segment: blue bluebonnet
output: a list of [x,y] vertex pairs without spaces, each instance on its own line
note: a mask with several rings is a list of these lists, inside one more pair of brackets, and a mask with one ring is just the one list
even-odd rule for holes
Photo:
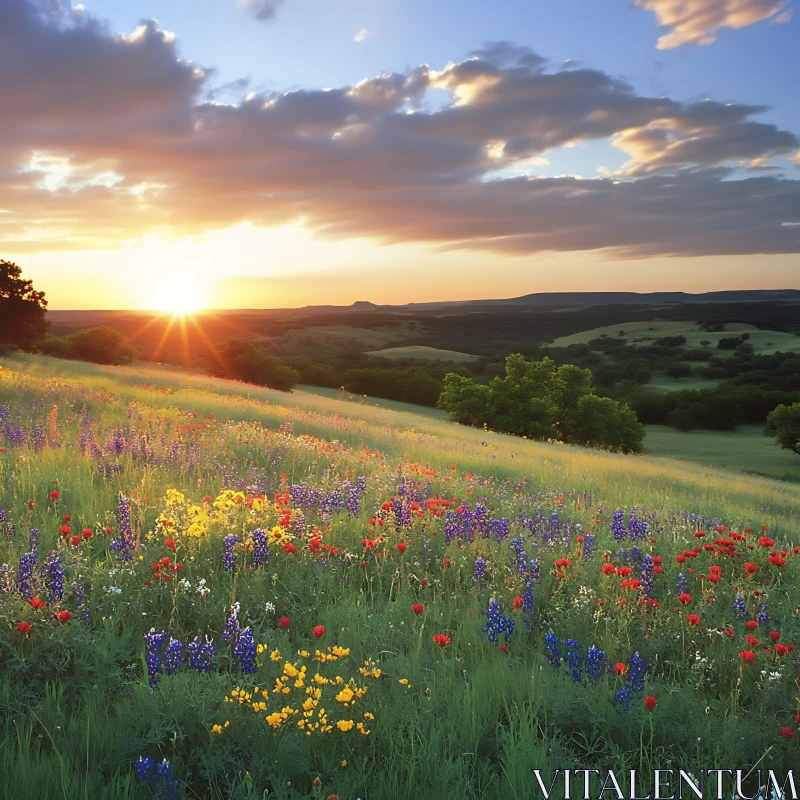
[[236,612],[230,614],[226,622],[226,624],[222,634],[223,640],[227,643],[234,643],[240,631],[240,627],[237,619]]
[[174,777],[172,765],[165,759],[160,762],[145,756],[140,756],[134,765],[138,776],[149,784],[153,790],[155,796],[172,798],[177,796],[178,780]]
[[485,613],[487,622],[482,629],[490,643],[496,643],[500,635],[503,634],[506,644],[510,639],[514,630],[515,622],[510,618],[504,614],[498,602],[495,598],[491,598],[488,609]]
[[270,553],[268,548],[266,532],[261,529],[256,529],[252,535],[253,540],[252,561],[253,568],[259,568],[269,563]]
[[235,643],[232,649],[234,664],[240,668],[242,672],[246,674],[257,671],[256,656],[257,649],[254,641],[252,629],[248,626],[237,635]]
[[615,696],[615,700],[627,710],[628,710],[632,700],[643,691],[646,677],[646,667],[638,652],[635,652],[629,662],[625,685]]
[[235,534],[228,534],[223,538],[224,550],[224,554],[222,558],[222,562],[223,568],[227,571],[235,570],[236,564],[236,559],[233,551],[236,543],[241,541],[240,537]]
[[607,670],[608,666],[608,661],[606,653],[593,645],[588,648],[586,659],[586,672],[590,679],[595,680],[599,679]]
[[189,655],[189,666],[202,674],[203,673],[215,670],[217,668],[214,660],[217,650],[213,640],[207,637],[203,640],[197,635],[193,641],[188,644],[186,648]]
[[30,528],[29,539],[29,550],[34,551],[38,550],[39,537],[39,533],[38,528]]
[[555,668],[560,667],[561,659],[560,640],[554,635],[552,631],[549,631],[544,640],[545,642],[545,657],[550,664]]
[[623,541],[627,535],[627,531],[624,524],[624,512],[622,508],[618,508],[613,512],[611,527],[611,532],[614,539],[619,542]]
[[17,583],[19,593],[24,599],[29,599],[34,595],[33,584],[33,570],[38,558],[38,553],[34,550],[24,554],[20,558]]
[[679,573],[676,586],[678,594],[685,594],[689,593],[689,589],[687,580],[683,573]]
[[64,575],[64,571],[61,559],[54,550],[49,552],[47,559],[44,566],[45,574],[45,585],[48,591],[49,603],[60,601],[63,597]]
[[732,610],[737,621],[744,621],[747,617],[746,606],[743,593],[737,592],[736,598],[732,606]]
[[767,626],[769,622],[769,617],[767,607],[765,604],[762,604],[759,612],[757,616],[758,625]]
[[535,598],[532,578],[527,581],[526,587],[522,594],[523,606],[522,616],[525,627],[528,631],[532,631],[535,625]]
[[181,641],[170,637],[170,639],[164,651],[164,660],[166,675],[173,675],[179,668],[183,658],[183,645]]
[[539,564],[537,560],[531,560],[529,567],[530,571],[531,579],[535,581],[536,583],[541,584],[542,580],[540,573]]
[[585,534],[583,543],[582,558],[585,561],[589,561],[594,557],[595,537],[593,534]]
[[581,652],[582,646],[576,639],[569,639],[564,641],[564,657],[570,669],[572,680],[577,683],[582,683],[583,680],[582,669],[583,656]]
[[650,597],[654,587],[654,581],[655,577],[653,560],[651,555],[645,555],[643,561],[641,569],[641,584],[642,592],[645,597]]
[[149,684],[151,688],[155,687],[160,673],[162,669],[162,651],[164,641],[168,635],[166,632],[161,632],[152,630],[141,638],[145,641],[146,653],[146,661],[148,670]]
[[130,561],[132,557],[134,545],[131,521],[131,501],[121,493],[119,493],[116,516],[118,531],[118,535],[110,542],[109,547],[117,556],[122,561]]
[[487,564],[485,560],[481,556],[475,561],[474,574],[474,578],[477,580],[481,580],[486,576],[487,568]]

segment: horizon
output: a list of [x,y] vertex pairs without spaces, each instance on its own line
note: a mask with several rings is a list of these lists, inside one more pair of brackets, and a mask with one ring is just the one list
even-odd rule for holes
[[11,111],[0,151],[0,257],[15,261],[56,310],[151,309],[188,313],[204,309],[266,309],[345,304],[365,295],[378,305],[510,298],[534,291],[744,291],[757,277],[760,288],[800,287],[800,117],[791,76],[800,73],[799,22],[790,0],[695,1],[676,10],[673,0],[527,3],[504,0],[496,10],[470,0],[459,15],[417,0],[388,0],[378,8],[359,0],[334,10],[314,0],[90,0],[6,0],[0,7],[0,103]]

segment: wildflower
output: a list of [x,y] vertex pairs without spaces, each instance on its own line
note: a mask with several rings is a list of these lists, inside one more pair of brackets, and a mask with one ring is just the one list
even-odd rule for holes
[[484,578],[486,574],[487,570],[487,564],[485,560],[481,556],[475,561],[474,573],[474,577],[476,580],[480,580]]
[[550,664],[555,668],[560,667],[561,657],[561,652],[559,647],[560,641],[553,633],[551,630],[545,637],[545,657]]
[[657,705],[657,701],[655,697],[651,695],[645,696],[644,702],[645,708],[649,711],[653,711]]
[[776,631],[771,631],[770,633],[769,631],[769,636],[773,641],[777,641],[779,640],[781,635],[780,632]]
[[744,650],[740,652],[740,659],[745,663],[752,664],[755,659],[755,652],[748,650]]
[[57,501],[60,495],[60,493],[56,490],[52,490],[49,495],[49,498],[51,502],[53,502]]
[[37,610],[47,605],[47,603],[41,600],[37,597],[34,597],[28,600],[33,609]]
[[782,737],[786,739],[791,739],[794,735],[794,730],[790,727],[783,727],[780,732]]
[[222,558],[223,569],[227,571],[235,570],[236,566],[236,559],[233,551],[236,543],[240,542],[241,538],[235,534],[228,534],[223,538],[224,554]]
[[278,624],[281,629],[284,630],[288,629],[291,621],[290,618],[283,616],[278,619]]
[[165,546],[169,549],[174,553],[176,552],[176,544],[174,540],[170,538],[169,538],[164,541]]
[[682,605],[686,606],[692,602],[692,596],[687,593],[681,593],[678,598]]
[[587,674],[591,679],[596,680],[601,677],[606,668],[607,660],[607,654],[603,651],[593,645],[588,648],[586,659],[586,668]]
[[186,648],[189,655],[189,666],[202,674],[216,669],[216,665],[213,661],[217,651],[213,641],[207,637],[202,642],[199,636],[196,636],[193,641],[188,644]]
[[296,554],[297,550],[296,546],[290,542],[286,542],[283,546],[283,550],[288,554]]
[[91,528],[84,528],[82,531],[81,536],[82,534],[83,539],[91,539],[93,536],[93,532]]
[[81,539],[79,536],[75,535],[70,538],[70,542],[71,546],[76,547],[80,544]]
[[444,648],[451,643],[451,637],[442,633],[440,633],[433,636],[432,639],[440,648]]
[[314,636],[318,639],[322,638],[325,634],[326,630],[324,626],[318,625],[313,628],[313,632]]
[[614,665],[614,669],[617,675],[620,676],[624,675],[628,667],[623,663],[617,663]]
[[221,734],[223,730],[223,726],[218,724],[214,724],[211,729],[213,734],[217,735],[221,735]]
[[756,620],[748,620],[745,624],[747,629],[750,630],[755,630],[758,626],[758,621]]
[[503,613],[497,600],[493,597],[485,614],[487,621],[482,631],[487,634],[488,642],[495,643],[502,632],[504,639],[507,643],[512,635],[516,623]]
[[402,554],[406,551],[407,547],[407,545],[403,542],[399,542],[396,547],[399,553]]
[[61,558],[56,555],[55,551],[50,551],[45,566],[45,585],[48,590],[49,601],[61,600],[63,596],[64,573]]
[[66,624],[71,618],[71,612],[67,610],[63,610],[65,611],[60,611],[55,614],[57,618],[61,624]]
[[32,624],[22,621],[24,622],[20,622],[16,628],[17,631],[22,632],[27,634],[32,628]]
[[415,615],[419,615],[422,614],[424,610],[424,606],[421,604],[417,603],[412,606],[412,610]]
[[256,654],[256,646],[253,637],[253,631],[249,626],[238,634],[232,649],[234,664],[238,665],[243,673],[248,674],[257,671]]
[[687,620],[690,626],[695,627],[701,623],[700,617],[696,615],[688,615]]

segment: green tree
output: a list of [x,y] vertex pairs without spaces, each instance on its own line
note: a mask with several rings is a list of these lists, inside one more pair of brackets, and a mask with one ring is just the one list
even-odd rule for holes
[[442,391],[436,406],[446,411],[454,422],[475,427],[481,427],[488,422],[489,404],[489,386],[478,384],[473,380],[454,373],[449,373],[444,378]]
[[119,365],[128,363],[136,357],[136,352],[122,333],[106,326],[100,326],[81,330],[64,338],[67,345],[67,357],[79,360],[103,364]]
[[554,407],[555,415],[555,424],[563,441],[568,442],[578,441],[577,431],[580,421],[579,405],[582,399],[592,393],[592,374],[590,370],[581,368],[569,363],[558,368],[551,378],[549,388],[549,398]]
[[688,365],[678,362],[670,365],[665,371],[667,376],[673,378],[677,381],[682,378],[691,376],[692,370]]
[[796,454],[800,455],[800,403],[794,403],[790,405],[782,404],[778,406],[768,415],[765,430],[765,435],[773,437],[781,448],[789,450]]
[[588,394],[578,400],[575,418],[576,426],[573,434],[576,442],[584,442],[605,449],[622,452],[641,452],[644,436],[644,428],[639,422],[635,413],[626,405],[611,399]]
[[47,303],[44,292],[35,290],[31,281],[22,278],[21,268],[15,263],[0,259],[0,345],[29,350],[34,349],[45,336],[47,329],[47,323],[45,318]]

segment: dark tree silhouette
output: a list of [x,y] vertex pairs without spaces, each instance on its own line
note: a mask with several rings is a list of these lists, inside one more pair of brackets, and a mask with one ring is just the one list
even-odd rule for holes
[[46,334],[47,324],[45,317],[47,303],[44,292],[35,290],[31,281],[22,278],[21,268],[15,263],[0,259],[0,345],[29,350],[34,349]]

